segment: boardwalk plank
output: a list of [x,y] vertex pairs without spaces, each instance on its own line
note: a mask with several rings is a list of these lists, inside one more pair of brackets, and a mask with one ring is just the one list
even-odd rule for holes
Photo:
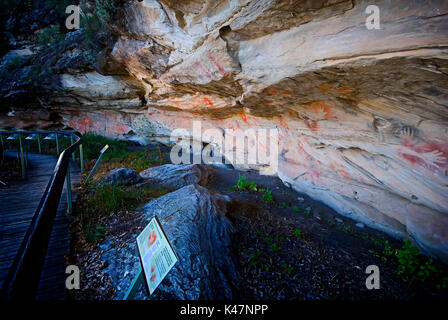
[[[26,180],[13,183],[9,188],[0,189],[0,285],[2,285],[27,230],[34,215],[35,211],[46,188],[57,161],[57,157],[53,155],[42,155],[30,153]],[[70,245],[70,236],[68,230],[70,219],[66,212],[67,201],[65,187],[64,187],[50,238],[46,257],[44,263],[36,299],[42,300],[53,299],[65,299],[66,295],[65,286],[65,272],[66,264],[65,255],[69,253]],[[77,198],[75,185],[80,183],[81,179],[80,170],[75,164],[71,163],[71,174],[73,201]]]

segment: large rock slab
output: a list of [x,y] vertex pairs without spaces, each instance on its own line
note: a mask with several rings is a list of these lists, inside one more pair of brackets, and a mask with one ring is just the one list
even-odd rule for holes
[[172,189],[178,189],[191,184],[196,184],[205,185],[209,180],[212,174],[211,172],[211,168],[201,165],[195,164],[182,164],[178,165],[172,164],[167,164],[161,166],[153,167],[140,172],[140,176],[145,180],[144,184],[150,183],[155,184]]
[[[226,217],[225,201],[229,201],[223,196],[214,194],[199,185],[189,185],[152,201],[145,205],[142,209],[142,229],[157,214],[166,234],[179,258],[179,260],[151,297],[151,299],[185,299],[189,300],[204,299],[230,299],[235,297],[232,288],[238,284],[238,275],[232,254],[232,235],[234,230],[230,222]],[[121,236],[108,238],[100,247],[106,251],[101,258],[108,264],[104,271],[109,274],[113,279],[117,294],[117,299],[121,299],[128,289],[133,278],[136,274],[140,264],[137,252],[136,239],[138,232],[123,244]],[[149,299],[143,285],[137,294],[135,299]]]
[[141,180],[141,178],[139,174],[135,171],[131,169],[127,168],[118,168],[111,171],[104,177],[103,182],[104,184],[111,185],[131,185],[135,184]]

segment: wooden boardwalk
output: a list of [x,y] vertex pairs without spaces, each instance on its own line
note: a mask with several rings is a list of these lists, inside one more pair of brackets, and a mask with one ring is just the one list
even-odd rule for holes
[[[30,154],[28,156],[27,180],[14,182],[7,188],[0,188],[0,286],[2,286],[14,259],[15,255],[19,248],[42,196],[48,183],[58,158],[54,155]],[[66,192],[64,187],[53,227],[36,297],[37,300],[62,299],[66,298],[65,285],[66,256],[70,248],[70,238],[68,230],[70,218],[66,212],[67,203]],[[79,167],[71,162],[71,178],[73,198],[74,203],[76,195],[74,185],[79,183],[81,178]],[[7,155],[16,156],[14,152]]]

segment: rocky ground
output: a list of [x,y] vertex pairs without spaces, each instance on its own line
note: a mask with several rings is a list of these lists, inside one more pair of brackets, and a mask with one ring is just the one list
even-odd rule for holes
[[[438,272],[422,282],[415,276],[403,281],[402,276],[397,274],[398,265],[394,258],[384,254],[385,244],[398,249],[403,243],[380,232],[341,216],[325,205],[293,190],[276,177],[262,176],[254,171],[241,171],[223,167],[204,170],[191,170],[200,177],[196,180],[186,179],[186,171],[178,168],[169,172],[165,169],[156,167],[148,172],[143,171],[142,176],[149,175],[155,178],[161,172],[167,175],[166,183],[172,181],[178,183],[172,188],[177,189],[190,182],[200,182],[213,194],[220,194],[229,197],[226,214],[234,227],[233,246],[238,274],[238,285],[233,288],[233,297],[244,299],[307,300],[326,299],[348,300],[369,299],[446,299],[446,288],[440,287],[447,281],[448,267],[436,260],[434,264]],[[74,299],[102,299],[121,298],[129,285],[139,264],[135,251],[135,237],[146,224],[141,208],[136,210],[121,210],[101,217],[98,224],[104,227],[103,236],[92,243],[75,241],[72,262],[79,265],[83,271],[81,290],[72,295]],[[232,188],[243,174],[247,181],[254,182],[257,187],[272,190],[272,201],[266,201],[260,191],[239,191]],[[367,276],[365,270],[368,265],[376,265],[380,268],[381,290],[367,290],[365,284]],[[88,201],[89,193],[82,193],[78,203]],[[165,191],[158,194],[153,194],[145,202],[169,192]],[[181,174],[184,179],[175,180],[170,174]],[[81,231],[74,228],[74,238],[79,239]],[[145,299],[144,287],[136,298]],[[161,299],[168,298],[162,293],[151,298]],[[142,187],[145,183],[140,182],[137,186]],[[180,198],[178,202],[185,203]]]
[[[240,172],[233,170],[219,170],[212,185],[223,193],[229,195],[233,200],[230,211],[231,220],[237,228],[237,250],[244,283],[239,294],[245,299],[355,299],[389,299],[444,298],[443,291],[433,290],[435,283],[424,285],[415,279],[405,283],[396,273],[397,265],[371,252],[382,252],[386,240],[399,248],[401,242],[385,234],[340,216],[330,208],[288,188],[277,178],[261,176],[256,172]],[[238,179],[243,174],[251,181],[273,190],[275,200],[278,205],[268,205],[260,202],[261,194],[255,191],[241,192],[228,190],[228,185],[234,185]],[[365,270],[368,265],[378,265],[381,272],[381,290],[367,290],[365,284],[366,277]],[[445,265],[439,263],[438,267],[446,275],[448,270]],[[296,210],[291,208],[296,205]]]

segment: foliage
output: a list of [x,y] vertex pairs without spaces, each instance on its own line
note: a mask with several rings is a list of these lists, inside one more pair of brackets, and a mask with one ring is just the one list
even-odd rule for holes
[[258,249],[256,253],[252,253],[249,255],[251,263],[249,264],[254,267],[258,264],[261,253]]
[[26,63],[27,59],[24,59],[18,56],[14,57],[12,57],[7,63],[6,67],[8,71],[11,71],[15,69],[21,68]]
[[246,178],[247,180],[246,176],[241,176],[238,180],[236,185],[232,187],[232,189],[240,191],[247,191],[245,190],[257,191],[258,189],[258,185],[253,182],[247,181]]
[[294,269],[294,267],[292,267],[285,263],[284,263],[280,265],[282,266],[281,267],[284,269],[282,273],[285,274],[286,274],[290,275],[291,273]]
[[102,215],[104,215],[121,210],[133,210],[141,203],[145,200],[154,196],[154,194],[159,192],[162,190],[149,186],[142,188],[131,188],[123,186],[113,186],[100,184],[92,188],[93,192],[92,196],[87,201],[87,206],[93,211]]
[[300,210],[298,206],[293,206],[292,208],[295,212],[299,212]]
[[294,230],[293,235],[298,237],[302,237],[302,235],[303,235],[301,230],[299,229],[295,229],[295,232]]
[[95,9],[93,13],[81,16],[81,25],[85,28],[86,40],[91,44],[96,45],[95,41],[99,33],[107,31],[106,27],[107,27],[118,8],[117,3],[119,2],[116,0],[95,0]]
[[102,159],[104,160],[113,159],[123,159],[128,156],[128,152],[125,147],[126,146],[125,142],[114,139],[109,138],[93,133],[89,132],[82,136],[82,142],[83,148],[84,158],[88,160],[93,159],[97,159],[99,155],[101,150],[106,144],[109,145],[109,149],[105,152]]
[[272,194],[272,190],[265,188],[267,189],[260,189],[260,192],[264,192],[262,196],[260,201],[269,204],[273,204],[275,205],[276,203]]
[[89,225],[85,231],[85,237],[87,242],[90,243],[97,241],[101,241],[104,240],[105,237],[104,232],[104,227],[99,225],[95,227],[91,225]]
[[158,156],[150,155],[148,153],[139,151],[140,152],[131,153],[129,154],[127,159],[129,162],[129,166],[136,169],[137,171],[141,171],[146,169],[152,166],[152,163],[151,158],[152,160],[153,158],[154,162],[159,162]]
[[433,259],[421,255],[419,249],[411,245],[411,241],[405,240],[401,249],[395,249],[390,245],[388,241],[385,241],[382,260],[386,262],[388,258],[394,260],[398,265],[397,270],[397,274],[401,276],[403,281],[407,282],[414,277],[420,281],[425,282],[430,278],[432,274],[436,273],[437,271],[433,263]]
[[53,45],[61,41],[65,38],[65,33],[61,32],[61,28],[59,24],[56,24],[46,28],[39,34],[38,41],[39,45],[48,47]]

